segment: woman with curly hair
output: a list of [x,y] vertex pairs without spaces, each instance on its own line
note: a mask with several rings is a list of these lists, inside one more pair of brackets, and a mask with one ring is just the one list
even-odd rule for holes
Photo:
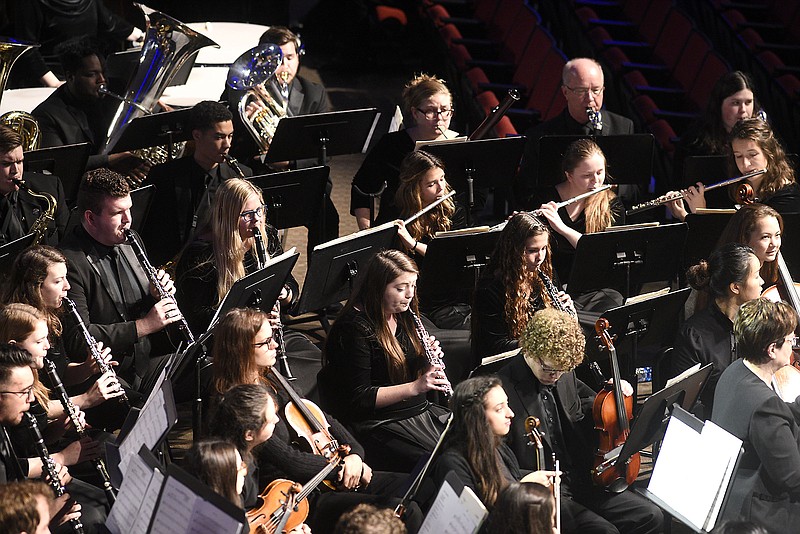
[[553,272],[550,242],[550,231],[544,223],[530,213],[517,213],[509,220],[499,238],[484,276],[479,280],[475,295],[472,322],[472,339],[476,364],[481,358],[515,349],[531,314],[546,307],[556,307],[574,312],[574,306],[569,295],[561,291],[557,291],[558,301],[551,299],[546,286],[547,280],[557,288],[558,282]]
[[353,179],[351,190],[351,214],[355,216],[359,229],[371,227],[370,214],[370,205],[373,196],[380,195],[379,212],[375,220],[376,225],[392,220],[393,214],[397,213],[394,208],[395,194],[399,185],[399,175],[401,164],[406,155],[413,152],[417,141],[430,141],[455,138],[459,134],[449,129],[451,119],[454,113],[452,96],[444,81],[426,74],[419,74],[406,85],[402,95],[403,109],[405,116],[411,119],[407,122],[413,125],[401,130],[384,135],[367,156]]

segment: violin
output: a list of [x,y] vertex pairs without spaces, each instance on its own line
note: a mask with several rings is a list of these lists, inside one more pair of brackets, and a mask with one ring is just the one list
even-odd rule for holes
[[608,349],[613,376],[613,383],[604,387],[595,398],[593,406],[593,415],[595,423],[595,429],[599,431],[599,444],[592,471],[592,477],[595,484],[601,486],[614,493],[621,492],[634,482],[638,475],[640,466],[640,453],[633,454],[621,467],[617,461],[621,447],[625,442],[630,432],[630,421],[633,416],[633,397],[625,397],[622,390],[618,361],[615,348],[608,330],[610,325],[607,319],[601,317],[595,324],[595,329],[602,343]]
[[534,416],[530,416],[525,419],[526,438],[528,436],[528,446],[535,446],[537,450],[536,469],[539,471],[544,469],[544,451],[542,437],[541,433],[538,429],[540,425],[540,419]]
[[[778,267],[778,283],[764,290],[761,296],[774,301],[782,300],[789,304],[796,312],[800,314],[800,294],[797,289],[800,284],[794,282],[783,257],[779,250],[776,260]],[[776,372],[773,378],[775,388],[781,398],[791,398],[790,402],[794,401],[794,392],[800,391],[800,362],[793,352],[791,365],[783,367]]]
[[280,534],[285,531],[290,531],[304,522],[308,515],[309,509],[307,497],[319,484],[323,482],[331,471],[337,467],[343,458],[349,454],[351,448],[347,445],[341,445],[328,461],[327,465],[307,483],[301,487],[298,483],[284,479],[277,479],[271,482],[260,494],[261,505],[246,512],[246,516],[250,526],[250,534]]

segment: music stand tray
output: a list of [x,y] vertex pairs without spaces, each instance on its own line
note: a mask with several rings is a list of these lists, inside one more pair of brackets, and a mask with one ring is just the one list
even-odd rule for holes
[[35,233],[30,233],[0,246],[0,272],[5,273],[0,278],[3,278],[9,275],[11,271],[13,263],[18,254],[32,245],[35,238]]
[[191,140],[191,131],[189,127],[189,116],[191,107],[179,110],[140,116],[134,119],[126,125],[122,134],[114,145],[108,149],[107,153],[115,153],[163,145],[168,145],[172,153],[172,143],[183,141]]
[[378,120],[379,114],[376,108],[361,109],[331,112],[282,118],[279,122],[266,157],[267,163],[304,159],[316,157],[321,165],[326,164],[329,156],[364,152],[368,145]]
[[687,227],[685,223],[678,223],[651,227],[615,230],[611,228],[607,231],[583,235],[578,243],[568,285],[568,292],[573,296],[597,289],[610,288],[618,291],[626,298],[631,295],[631,289],[640,287],[644,283],[676,279],[680,262],[680,255],[686,240]]
[[249,181],[261,189],[265,204],[267,208],[267,220],[278,229],[284,229],[311,225],[317,217],[322,206],[322,200],[328,179],[330,168],[325,165],[291,171],[262,175],[248,178]]
[[81,178],[86,169],[86,165],[92,149],[88,143],[75,144],[34,150],[25,153],[25,168],[30,171],[37,172],[47,171],[59,177],[64,188],[65,198],[68,206],[73,206],[76,200]]
[[397,234],[397,227],[392,221],[382,225],[339,238],[317,246],[312,251],[298,307],[297,315],[321,309],[335,302],[339,302],[348,298],[360,268],[366,265],[371,258],[381,250],[391,248]]
[[551,135],[542,136],[538,141],[539,145],[538,174],[539,180],[537,186],[542,187],[553,186],[564,180],[561,164],[568,145],[579,139],[592,139],[601,149],[606,157],[608,174],[613,177],[613,182],[617,184],[635,184],[647,188],[651,178],[653,166],[654,138],[652,134],[633,134],[629,135],[611,135],[607,136]]

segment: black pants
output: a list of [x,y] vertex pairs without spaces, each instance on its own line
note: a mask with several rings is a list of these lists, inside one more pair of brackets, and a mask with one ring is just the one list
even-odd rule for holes
[[654,534],[662,532],[664,519],[662,511],[654,504],[629,489],[620,493],[609,493],[599,488],[591,488],[575,500],[571,498],[563,498],[561,504],[562,534]]

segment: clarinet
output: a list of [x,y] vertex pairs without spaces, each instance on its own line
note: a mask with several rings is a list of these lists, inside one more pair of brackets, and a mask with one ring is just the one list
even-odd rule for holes
[[[33,436],[33,441],[42,462],[42,468],[49,478],[48,482],[54,492],[56,497],[61,497],[65,492],[65,488],[61,484],[55,462],[50,455],[35,417],[28,412],[24,413]],[[79,519],[71,519],[70,523],[75,534],[83,534],[83,526]]]
[[[429,344],[429,334],[420,319],[418,315],[409,308],[409,311],[415,323],[416,333],[424,348],[426,357],[428,361],[431,365],[438,366],[445,368],[445,364],[443,360],[435,354]],[[453,392],[452,388],[448,383],[444,392],[445,396],[451,396]]]
[[178,328],[186,341],[190,344],[195,343],[195,339],[185,318],[178,307],[175,297],[164,289],[158,278],[157,271],[150,262],[131,229],[124,229],[123,231],[128,243],[132,248],[142,268],[145,272],[151,284],[157,289],[160,299],[170,299],[175,306],[179,315]]
[[246,179],[245,175],[238,163],[237,159],[232,156],[228,154],[224,154],[224,158],[228,165],[237,173],[238,177],[242,179]]
[[562,303],[558,296],[558,291],[550,278],[542,271],[538,269],[538,274],[552,303],[553,307],[558,310],[567,313],[573,317],[576,317],[576,311],[572,308],[568,307]]
[[[116,373],[111,365],[106,364],[100,352],[97,348],[97,342],[88,330],[73,300],[67,297],[63,297],[62,301],[66,304],[69,311],[72,315],[83,334],[85,342],[92,357],[94,359],[102,374],[110,372],[116,376]],[[124,403],[127,408],[131,406],[123,388],[121,397],[118,397],[120,403]]]
[[[54,363],[50,360],[45,358],[44,363],[45,370],[57,393],[60,401],[66,413],[69,417],[78,435],[81,439],[87,436],[85,428],[80,419],[78,413],[78,409],[71,400],[58,374]],[[111,483],[110,478],[105,464],[102,458],[98,457],[92,461],[103,482],[103,489],[110,505],[114,504],[116,500],[116,493]]]

